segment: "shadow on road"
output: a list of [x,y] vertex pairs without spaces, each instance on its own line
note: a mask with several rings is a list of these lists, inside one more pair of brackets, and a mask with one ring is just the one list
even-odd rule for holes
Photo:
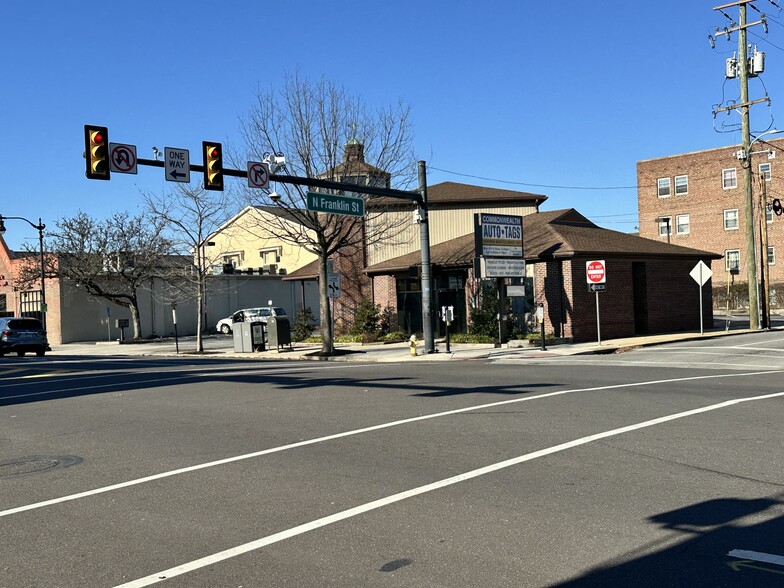
[[[683,586],[694,587],[738,586],[759,587],[784,585],[784,566],[757,560],[755,553],[779,555],[784,563],[784,517],[774,517],[752,525],[750,520],[761,520],[763,513],[783,503],[781,494],[768,498],[751,499],[729,498],[715,499],[649,517],[649,522],[674,533],[670,537],[657,543],[646,545],[622,557],[591,570],[579,577],[553,586],[575,588],[622,586],[647,587]],[[738,557],[727,555],[734,550],[752,552]]]

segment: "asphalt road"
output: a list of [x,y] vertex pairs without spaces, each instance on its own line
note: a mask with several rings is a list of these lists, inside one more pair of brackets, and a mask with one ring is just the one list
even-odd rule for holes
[[782,470],[784,335],[771,332],[654,347],[610,355],[488,361],[387,364],[233,361],[216,359],[7,358],[0,365],[0,587],[161,587],[530,586],[776,586],[784,583],[784,474]]

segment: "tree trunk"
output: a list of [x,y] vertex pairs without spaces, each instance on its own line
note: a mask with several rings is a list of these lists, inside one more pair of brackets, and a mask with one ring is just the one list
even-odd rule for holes
[[129,300],[128,308],[130,309],[131,315],[131,321],[133,325],[134,338],[141,338],[141,328],[140,315],[138,306],[138,302],[135,297]]
[[327,260],[326,256],[322,254],[319,260],[319,294],[321,323],[322,353],[330,355],[334,353],[332,319],[330,305],[330,300],[328,294],[327,269]]

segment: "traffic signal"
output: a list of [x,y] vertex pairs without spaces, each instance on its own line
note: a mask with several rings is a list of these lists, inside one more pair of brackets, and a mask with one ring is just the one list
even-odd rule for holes
[[86,177],[89,179],[110,180],[110,167],[108,145],[108,129],[104,127],[85,125],[85,143]]
[[204,189],[221,191],[224,189],[223,176],[222,147],[220,143],[203,141],[204,169]]

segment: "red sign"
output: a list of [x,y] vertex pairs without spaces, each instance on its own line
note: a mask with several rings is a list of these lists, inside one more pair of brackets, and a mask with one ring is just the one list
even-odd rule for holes
[[588,284],[597,284],[606,282],[606,272],[604,260],[586,261],[586,275]]

